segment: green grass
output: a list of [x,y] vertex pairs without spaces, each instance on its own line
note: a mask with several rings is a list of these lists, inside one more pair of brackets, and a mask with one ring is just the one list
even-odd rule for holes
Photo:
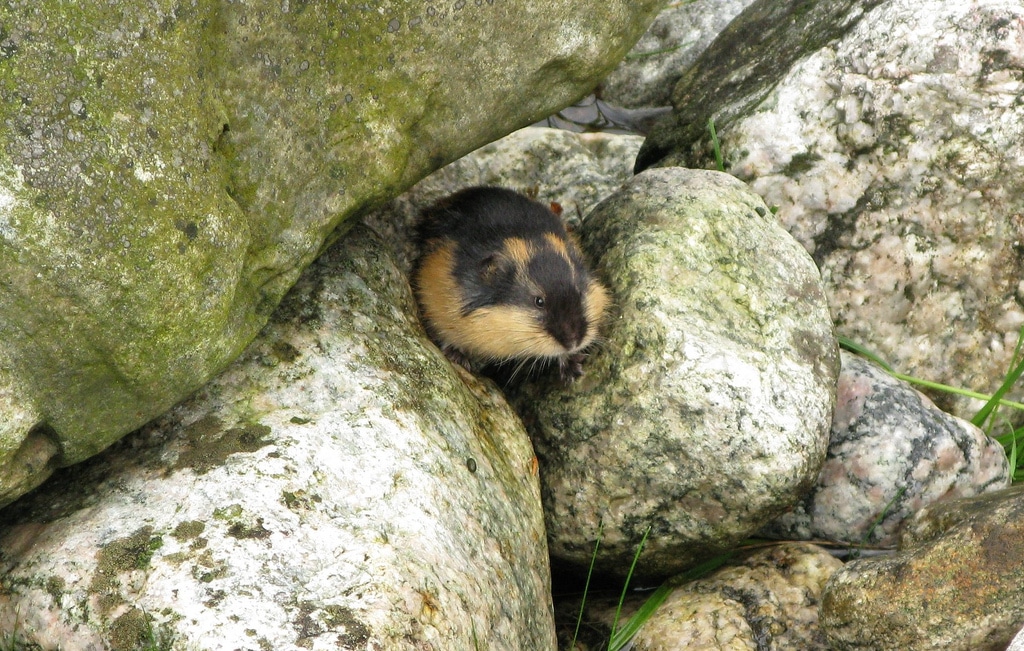
[[[737,553],[733,551],[715,557],[677,576],[663,584],[651,594],[637,612],[619,629],[613,624],[613,630],[608,647],[608,651],[618,651],[626,646],[636,634],[644,623],[652,616],[667,598],[671,592],[679,586],[707,575],[722,565]],[[616,625],[618,619],[618,615],[624,600],[629,580],[627,576],[627,581],[623,588],[616,614]]]
[[[707,575],[725,563],[737,553],[738,549],[714,557],[667,581],[654,591],[641,606],[621,627],[618,625],[621,613],[637,563],[651,531],[650,525],[645,532],[634,555],[617,603],[607,647],[608,651],[619,651],[627,646],[638,631],[658,609],[673,590],[679,586]],[[574,634],[569,649],[574,649],[584,614],[586,601],[595,563],[603,534],[603,524],[598,533],[585,583]]]
[[850,554],[849,559],[855,559],[860,557],[864,549],[867,548],[868,542],[875,531],[889,513],[897,500],[906,492],[907,487],[902,485],[877,516],[868,530],[863,536],[859,544],[850,549]]
[[1014,483],[1024,481],[1024,455],[1018,455],[1018,449],[1024,442],[1024,426],[1015,428],[1012,424],[1012,419],[1006,416],[1005,410],[1009,409],[1024,413],[1024,404],[1006,399],[1006,395],[1016,384],[1024,372],[1024,326],[1018,334],[1018,339],[1010,365],[1000,385],[992,396],[919,378],[898,372],[876,354],[862,346],[844,337],[838,337],[840,346],[873,361],[892,376],[902,381],[936,391],[973,398],[984,401],[983,405],[971,419],[972,424],[980,428],[1002,445],[1007,456],[1011,470],[1011,478]]
[[603,523],[601,523],[599,529],[585,583],[578,616],[574,633],[569,649],[575,649],[576,643],[583,618],[583,615],[590,584],[600,544],[603,537]]
[[641,540],[635,553],[624,583],[617,606],[611,629],[612,635],[608,647],[608,651],[618,651],[632,638],[632,634],[627,637],[620,643],[616,644],[616,634],[623,604],[638,560],[651,530],[649,525]]
[[716,171],[725,172],[723,156],[720,143],[715,126],[714,117],[709,117],[707,125],[713,150],[716,166]]
[[0,651],[33,651],[40,648],[38,645],[30,645],[24,642],[21,627],[21,611],[20,605],[16,607],[13,630],[8,630],[0,632]]

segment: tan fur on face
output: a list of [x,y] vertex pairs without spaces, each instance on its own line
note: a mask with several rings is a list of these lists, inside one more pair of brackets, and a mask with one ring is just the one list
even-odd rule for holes
[[[446,243],[430,253],[424,258],[414,279],[417,296],[425,319],[440,340],[472,357],[491,359],[558,356],[565,353],[564,349],[548,334],[527,309],[504,306],[494,306],[478,309],[467,315],[462,315],[462,294],[453,278],[454,245]],[[513,244],[511,251],[516,252],[517,247]],[[527,242],[517,240],[525,247]]]
[[463,319],[463,326],[457,346],[475,356],[496,360],[538,357],[556,357],[566,353],[565,349],[543,329],[531,312],[525,309],[500,305],[477,309]]
[[598,326],[603,319],[609,303],[608,294],[604,287],[596,281],[591,281],[585,297],[585,310],[589,326],[586,338],[575,350],[567,350],[545,331],[532,312],[524,308],[505,306],[493,306],[479,309],[460,319],[459,336],[450,340],[455,346],[473,356],[496,360],[541,357],[559,357],[579,351],[590,345],[598,335]]
[[574,267],[568,252],[566,242],[555,234],[551,233],[547,233],[543,237],[556,253],[564,259],[569,266],[570,269],[574,271]]

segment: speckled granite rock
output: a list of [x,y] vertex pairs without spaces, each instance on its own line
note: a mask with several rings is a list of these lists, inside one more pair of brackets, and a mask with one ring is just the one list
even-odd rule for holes
[[[820,548],[807,544],[784,544],[757,551],[699,580],[686,583],[674,589],[659,608],[639,630],[633,639],[634,651],[690,651],[700,649],[747,651],[827,651],[828,647],[818,627],[818,606],[823,588],[829,576],[843,564]],[[586,621],[588,628],[597,627],[601,633],[610,632],[617,604],[604,602],[588,609]],[[620,626],[639,609],[644,600],[633,597],[624,603],[619,622]]]
[[2,513],[0,529],[0,629],[25,648],[134,649],[153,640],[177,651],[343,649],[471,649],[483,639],[490,649],[554,649],[548,563],[533,452],[526,434],[498,391],[457,370],[426,340],[418,324],[405,275],[392,263],[387,247],[360,225],[305,273],[259,338],[240,359],[188,401],[97,458],[70,469]]
[[653,528],[636,570],[642,575],[671,576],[698,558],[734,544],[792,505],[812,483],[823,461],[832,414],[838,357],[817,271],[803,249],[779,228],[762,202],[735,178],[712,172],[665,168],[638,175],[586,217],[581,243],[609,285],[616,308],[605,330],[606,341],[585,364],[587,376],[567,389],[544,381],[524,385],[513,399],[534,439],[540,461],[549,543],[554,558],[586,568],[595,541],[603,526],[599,572],[624,573],[645,530]]
[[970,423],[941,412],[926,397],[868,361],[843,351],[837,393],[837,403],[827,457],[818,482],[806,499],[763,531],[769,535],[801,539],[822,539],[882,545],[894,544],[902,523],[921,508],[939,500],[947,500],[1005,488],[1009,485],[1009,466],[1001,445]]
[[1024,485],[1001,491],[944,503],[922,510],[909,527],[916,532],[905,537],[900,552],[892,556],[852,561],[836,572],[826,586],[822,599],[820,624],[835,651],[879,649],[965,651],[1003,651],[1024,622]]
[[[991,394],[1005,373],[1024,317],[1024,263],[1018,249],[1024,234],[1024,114],[1019,107],[1024,75],[1024,7],[1016,0],[821,0],[808,3],[756,2],[745,11],[702,56],[674,90],[674,122],[649,138],[639,156],[640,168],[657,163],[709,168],[713,163],[705,124],[714,115],[728,171],[747,181],[777,211],[781,223],[811,252],[822,271],[838,332],[874,349],[902,372]],[[944,395],[938,404],[960,416],[970,415],[977,403]]]
[[719,131],[755,111],[794,64],[828,46],[850,31],[866,13],[886,0],[818,0],[802,3],[755,0],[731,22],[685,71],[672,91],[673,117],[663,121],[648,138],[638,156],[636,172],[655,166],[683,165],[694,167],[707,167],[713,164],[713,152],[707,127],[708,119],[714,117]]
[[694,0],[690,2],[671,2],[657,17],[627,56],[603,81],[600,88],[601,97],[614,105],[626,107],[650,107],[669,106],[672,89],[686,69],[740,11],[754,0]]
[[661,4],[655,0],[456,2],[445,4],[397,3],[182,0],[13,0],[0,5],[0,281],[0,504],[5,504],[41,481],[55,468],[79,462],[183,399],[233,359],[257,333],[279,301],[340,221],[391,198],[437,167],[522,125],[538,120],[590,91],[644,31]]

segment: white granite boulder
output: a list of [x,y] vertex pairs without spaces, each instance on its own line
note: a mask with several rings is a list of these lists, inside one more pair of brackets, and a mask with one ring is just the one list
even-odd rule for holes
[[485,642],[490,649],[554,649],[554,640],[548,559],[533,451],[527,435],[498,391],[455,369],[424,339],[405,277],[380,239],[359,225],[305,273],[248,352],[190,400],[96,458],[69,470],[3,512],[0,530],[0,630],[4,640],[27,648],[108,649],[164,648],[217,651],[225,649],[471,649]]
[[632,179],[584,219],[582,244],[609,284],[615,306],[605,330],[604,342],[585,363],[585,378],[565,389],[552,380],[523,385],[513,399],[534,439],[540,463],[549,541],[553,557],[582,569],[588,566],[596,539],[602,537],[597,566],[601,572],[624,574],[645,531],[652,528],[637,569],[641,574],[667,576],[688,566],[696,559],[729,547],[795,503],[816,477],[824,457],[833,407],[838,355],[817,271],[803,249],[777,225],[762,201],[735,178],[712,172],[668,168],[649,171]]

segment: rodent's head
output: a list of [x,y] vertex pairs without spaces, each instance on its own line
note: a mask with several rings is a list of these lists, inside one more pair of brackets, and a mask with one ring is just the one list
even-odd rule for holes
[[545,233],[542,237],[527,239],[510,237],[503,240],[500,247],[479,259],[476,275],[479,282],[466,284],[466,319],[488,340],[478,350],[495,359],[522,358],[561,358],[580,351],[594,342],[608,302],[606,290],[589,273],[575,244],[555,233]]

